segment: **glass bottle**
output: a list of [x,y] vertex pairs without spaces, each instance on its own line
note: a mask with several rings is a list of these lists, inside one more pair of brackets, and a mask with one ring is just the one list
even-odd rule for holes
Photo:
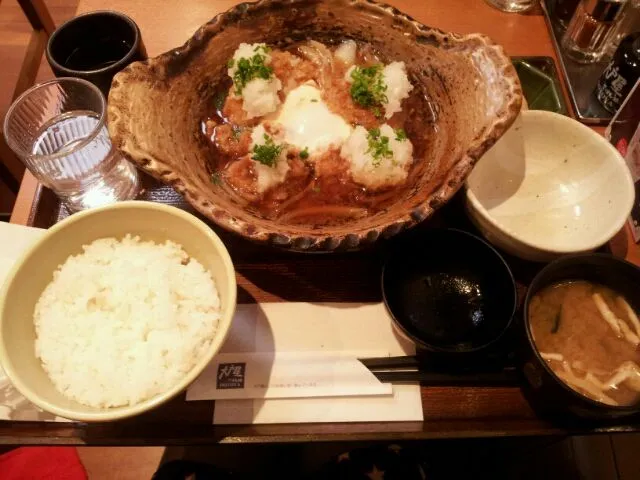
[[582,0],[578,5],[562,39],[562,46],[567,56],[580,63],[593,63],[600,59],[605,41],[619,14],[626,0]]
[[607,111],[614,113],[618,110],[640,76],[640,33],[635,33],[624,38],[614,56],[612,60],[604,71],[597,84],[595,93],[598,100]]

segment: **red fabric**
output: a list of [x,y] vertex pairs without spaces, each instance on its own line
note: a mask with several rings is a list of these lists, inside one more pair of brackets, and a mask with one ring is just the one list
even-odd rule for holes
[[72,447],[22,447],[0,456],[0,480],[87,480],[87,476],[79,458],[76,448]]

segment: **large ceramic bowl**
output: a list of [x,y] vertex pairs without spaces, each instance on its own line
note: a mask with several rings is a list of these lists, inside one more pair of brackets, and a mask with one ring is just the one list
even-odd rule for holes
[[609,142],[591,129],[568,117],[549,111],[523,111],[512,129],[480,160],[467,181],[466,205],[471,219],[487,239],[501,248],[515,255],[529,260],[545,262],[566,254],[592,251],[607,242],[623,227],[632,207],[635,194],[632,178],[625,161]]
[[[180,393],[199,375],[222,346],[230,327],[236,301],[236,283],[233,265],[224,244],[206,224],[192,215],[177,208],[149,202],[130,201],[77,213],[50,228],[24,254],[16,263],[0,291],[0,362],[10,380],[19,392],[31,402],[46,411],[65,418],[82,421],[110,421],[132,416],[156,407]],[[110,408],[98,408],[86,406],[65,397],[55,388],[35,354],[34,308],[45,287],[52,281],[53,271],[69,257],[82,252],[82,246],[100,238],[112,237],[121,238],[127,234],[138,235],[142,239],[162,243],[169,240],[180,244],[189,255],[197,259],[212,275],[220,296],[221,314],[216,334],[210,346],[192,369],[188,372],[169,390],[134,405]]]
[[[115,145],[138,166],[163,182],[170,184],[204,215],[221,226],[253,240],[304,251],[330,251],[338,249],[354,249],[399,232],[427,218],[459,189],[478,158],[508,129],[520,110],[523,95],[516,73],[502,48],[480,33],[462,36],[427,27],[389,6],[366,0],[263,0],[256,3],[240,4],[201,27],[185,45],[148,61],[132,64],[114,78],[109,97],[109,130]],[[338,226],[287,225],[260,218],[246,211],[211,181],[212,152],[200,130],[200,122],[211,110],[214,92],[227,71],[226,63],[240,43],[265,42],[276,45],[308,38],[329,42],[350,38],[370,43],[386,58],[405,61],[412,82],[430,101],[430,127],[437,130],[432,149],[417,159],[417,171],[410,185],[391,207],[374,215]]]

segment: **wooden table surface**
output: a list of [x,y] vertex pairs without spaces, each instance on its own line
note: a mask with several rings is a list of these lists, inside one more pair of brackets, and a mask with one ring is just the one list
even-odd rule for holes
[[[553,434],[563,434],[569,431],[537,417],[517,387],[468,387],[462,388],[422,387],[424,422],[336,424],[284,425],[211,426],[213,405],[208,402],[185,402],[180,398],[154,411],[131,420],[108,424],[89,425],[0,422],[0,442],[22,444],[54,443],[67,444],[110,444],[123,445],[146,444],[197,444],[217,442],[271,442],[353,440],[400,440],[404,439]],[[503,13],[490,7],[482,0],[387,0],[393,5],[425,24],[458,33],[483,32],[503,45],[509,55],[556,57],[543,15],[538,9],[527,15]],[[237,2],[226,0],[147,0],[140,2],[125,0],[80,0],[78,13],[107,8],[127,13],[139,24],[149,56],[154,56],[184,43],[198,27]],[[253,275],[239,274],[238,285],[260,301],[286,300],[290,298],[264,279],[271,275],[282,282],[302,282],[319,269],[317,257],[298,258],[293,262],[280,254],[258,260],[271,252],[255,246],[240,254],[240,261],[254,266]],[[363,283],[362,276],[369,274],[369,260],[356,255],[338,261],[324,260],[319,263],[335,266],[336,272],[323,272],[327,277],[341,270],[347,281],[357,286]],[[11,220],[15,223],[27,224],[38,185],[32,175],[26,173]],[[632,241],[626,229],[610,245],[614,252],[640,265],[640,249]],[[321,290],[330,286],[324,281],[300,289],[330,299],[332,294]],[[632,428],[616,426],[589,430],[626,431]],[[299,297],[295,300],[319,300]]]

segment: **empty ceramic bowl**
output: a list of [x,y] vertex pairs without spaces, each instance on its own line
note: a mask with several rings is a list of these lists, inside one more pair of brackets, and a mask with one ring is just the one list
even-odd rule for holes
[[497,251],[478,237],[463,231],[450,229],[445,230],[433,229],[422,232],[398,243],[385,263],[382,275],[382,288],[384,301],[397,329],[419,346],[431,352],[444,353],[470,353],[486,348],[500,338],[510,324],[516,308],[517,298],[514,279],[508,266]]
[[[201,213],[219,225],[253,240],[302,251],[328,251],[357,248],[395,234],[425,219],[450,199],[463,183],[475,162],[502,134],[512,123],[521,107],[522,91],[515,70],[502,48],[481,34],[459,35],[424,26],[390,6],[367,0],[288,1],[263,0],[253,3],[243,3],[216,17],[198,30],[186,44],[148,61],[133,64],[115,76],[109,96],[109,129],[114,144],[139,167],[177,190]],[[387,61],[404,61],[411,81],[429,105],[418,113],[423,116],[425,128],[433,131],[430,147],[416,153],[410,177],[389,206],[373,214],[333,225],[268,220],[247,210],[235,197],[210,179],[216,160],[199,124],[210,114],[216,92],[227,76],[227,62],[241,43],[264,42],[281,48],[306,38],[334,44],[345,38],[369,43]]]
[[584,125],[566,116],[544,111],[523,111],[513,127],[479,161],[467,181],[466,204],[470,218],[489,241],[512,254],[532,261],[548,261],[564,254],[592,251],[606,243],[623,227],[632,207],[634,196],[633,182],[625,161],[608,141]]

